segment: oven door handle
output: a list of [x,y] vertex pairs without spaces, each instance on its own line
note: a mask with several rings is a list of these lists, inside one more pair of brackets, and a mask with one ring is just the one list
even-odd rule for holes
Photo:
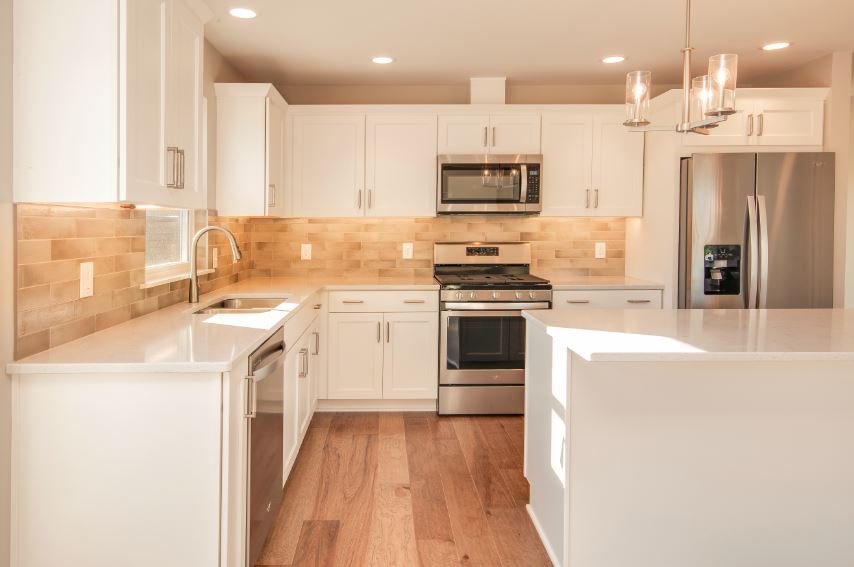
[[[541,309],[549,309],[548,303],[529,303],[519,304],[497,303],[493,304],[487,303],[446,303],[446,309],[442,311],[443,315],[451,316],[474,317],[521,317],[520,311],[524,309],[528,310]],[[467,308],[472,305],[485,306],[478,308]],[[512,305],[514,307],[507,309]],[[522,307],[515,307],[521,305]]]

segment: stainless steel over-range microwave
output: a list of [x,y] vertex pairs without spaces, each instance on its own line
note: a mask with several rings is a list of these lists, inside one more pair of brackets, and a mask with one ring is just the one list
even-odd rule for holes
[[542,210],[541,189],[542,155],[446,155],[438,157],[437,213],[442,214],[471,213],[501,213],[536,214]]

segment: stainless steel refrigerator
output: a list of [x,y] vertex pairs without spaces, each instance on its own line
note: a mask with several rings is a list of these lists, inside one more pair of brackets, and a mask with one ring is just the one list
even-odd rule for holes
[[736,154],[696,154],[681,161],[679,308],[825,308],[833,306],[834,184],[834,153],[740,153]]

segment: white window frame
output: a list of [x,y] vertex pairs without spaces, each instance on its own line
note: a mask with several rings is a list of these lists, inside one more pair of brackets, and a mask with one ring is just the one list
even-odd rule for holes
[[146,262],[144,282],[140,287],[144,289],[189,278],[190,270],[190,248],[194,232],[194,215],[192,210],[186,209],[181,209],[182,217],[182,221],[181,236],[183,241],[181,246],[182,254],[182,260],[178,262],[167,263],[149,267]]

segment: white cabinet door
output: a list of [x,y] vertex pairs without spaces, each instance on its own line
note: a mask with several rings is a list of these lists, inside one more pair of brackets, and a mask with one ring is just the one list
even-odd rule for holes
[[293,117],[293,211],[296,216],[335,217],[346,217],[363,216],[365,201],[364,189],[365,137],[365,115],[342,115],[332,116],[300,115]]
[[297,404],[296,419],[297,424],[296,429],[297,440],[301,440],[310,423],[312,412],[312,383],[310,346],[311,338],[311,334],[307,331],[294,348],[297,354],[297,370],[296,393]]
[[545,189],[542,193],[543,203],[542,216],[585,216],[590,214],[591,200],[591,173],[593,130],[593,117],[588,113],[567,113],[561,114],[543,115],[542,122],[543,185]]
[[275,216],[286,216],[288,212],[284,193],[285,163],[285,110],[267,98],[266,107],[266,215]]
[[824,101],[813,99],[793,99],[780,98],[776,99],[760,99],[756,101],[754,106],[755,120],[755,131],[754,144],[766,146],[806,146],[810,145],[821,146],[823,142],[823,121]]
[[383,399],[431,399],[437,397],[438,377],[438,313],[388,313],[384,314],[385,328],[383,367]]
[[641,216],[643,201],[643,180],[644,134],[630,131],[622,125],[623,117],[621,112],[608,112],[595,115],[593,121],[592,216]]
[[490,116],[490,125],[489,138],[490,142],[489,153],[494,154],[539,154],[541,146],[540,141],[540,116],[536,114],[496,114]]
[[752,135],[755,131],[755,122],[753,116],[753,101],[736,98],[736,113],[728,116],[727,120],[708,130],[708,135],[692,133],[683,134],[683,145],[695,147],[720,146],[740,146],[749,144]]
[[207,207],[207,199],[200,182],[200,150],[203,56],[204,43],[203,25],[196,15],[180,0],[170,0],[171,12],[167,53],[167,86],[166,147],[176,147],[178,151],[167,152],[165,179],[167,183],[176,181],[179,186],[169,190],[168,204],[176,207],[201,209]]
[[329,333],[328,342],[331,355],[328,359],[328,398],[333,399],[381,399],[383,391],[382,382],[383,360],[382,329],[383,318],[381,313],[331,313],[329,317]]
[[486,114],[459,114],[457,115],[439,115],[438,120],[438,154],[486,154],[489,150],[489,136],[490,116]]
[[437,129],[436,116],[413,115],[409,116],[378,115],[366,117],[366,215],[379,217],[398,216],[436,216],[436,180],[437,170],[436,161]]
[[121,199],[140,203],[159,202],[166,192],[165,187],[165,96],[166,70],[164,65],[167,28],[164,20],[161,1],[128,2],[127,7],[125,67],[126,91],[125,95],[126,129],[124,138],[126,159],[119,159],[120,177],[125,179],[124,195],[119,195]]
[[296,458],[299,446],[298,416],[299,398],[298,381],[302,379],[299,378],[301,358],[298,343],[288,350],[285,360],[284,382],[283,389],[283,482],[285,481]]

